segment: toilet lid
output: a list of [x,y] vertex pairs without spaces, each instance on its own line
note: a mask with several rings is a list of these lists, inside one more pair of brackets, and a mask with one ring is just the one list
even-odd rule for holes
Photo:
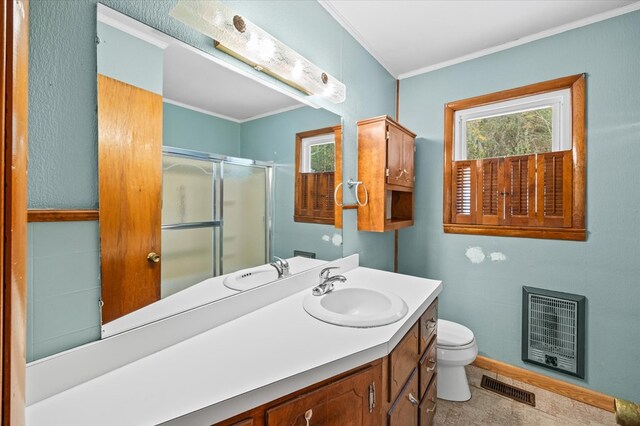
[[440,346],[463,346],[472,342],[474,338],[473,332],[463,325],[450,321],[439,319],[437,327],[437,344]]

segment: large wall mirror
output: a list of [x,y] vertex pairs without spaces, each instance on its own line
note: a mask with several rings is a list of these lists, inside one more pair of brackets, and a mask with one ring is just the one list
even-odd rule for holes
[[[339,168],[341,156],[341,118],[304,100],[265,84],[250,74],[241,73],[211,56],[100,4],[97,21],[99,178],[102,309],[102,333],[104,337],[276,280],[283,274],[276,265],[270,265],[275,256],[288,260],[290,273],[296,273],[342,256],[341,211],[336,211],[333,195],[336,183],[341,180]],[[324,217],[322,221],[308,220],[316,215]],[[308,219],[299,220],[301,210]],[[304,147],[296,154],[296,145]]]

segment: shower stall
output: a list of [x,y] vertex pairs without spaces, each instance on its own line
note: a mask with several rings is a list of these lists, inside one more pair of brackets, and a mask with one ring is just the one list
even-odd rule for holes
[[271,248],[271,223],[273,164],[259,161],[211,154],[171,147],[163,147],[162,242],[163,260],[161,284],[161,297],[165,297],[206,279],[269,262]]

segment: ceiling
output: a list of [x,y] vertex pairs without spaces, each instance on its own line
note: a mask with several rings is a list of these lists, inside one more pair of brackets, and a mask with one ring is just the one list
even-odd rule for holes
[[103,5],[98,3],[98,20],[138,38],[164,49],[163,80],[163,98],[165,102],[175,104],[201,112],[237,122],[243,122],[311,104],[304,99],[304,95],[297,96],[288,91],[227,63],[215,57]]
[[395,77],[400,79],[467,60],[624,13],[640,9],[640,1],[594,0],[574,0],[534,1],[526,0],[492,1],[467,0],[453,1],[422,1],[388,0],[367,1],[355,0],[319,0],[321,5]]

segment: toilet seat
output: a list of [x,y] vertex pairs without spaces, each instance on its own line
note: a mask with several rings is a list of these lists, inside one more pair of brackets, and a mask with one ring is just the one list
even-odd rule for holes
[[465,345],[459,346],[446,345],[442,344],[436,342],[436,344],[439,349],[456,351],[454,350],[463,350],[471,348],[476,346],[476,342],[474,338],[471,342]]
[[454,350],[467,348],[473,346],[475,343],[474,335],[472,331],[463,325],[449,321],[440,319],[437,326],[437,346],[443,348]]

